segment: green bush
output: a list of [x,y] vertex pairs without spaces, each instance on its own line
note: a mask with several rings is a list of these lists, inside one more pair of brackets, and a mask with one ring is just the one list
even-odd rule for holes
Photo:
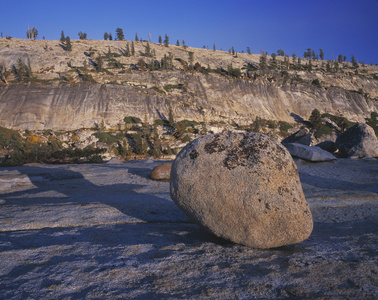
[[323,118],[328,118],[332,121],[336,123],[339,128],[340,126],[341,131],[343,131],[355,125],[357,123],[349,121],[347,118],[339,116],[336,116],[328,113],[324,113],[320,116]]
[[127,116],[124,118],[124,122],[127,124],[133,124],[142,123],[141,119],[137,117],[131,116]]
[[3,127],[0,126],[0,145],[2,149],[3,149],[9,146],[10,145],[13,147],[19,147],[22,142],[23,141],[21,136],[18,131],[17,131]]
[[174,85],[168,84],[169,85],[165,85],[164,88],[167,92],[169,92],[174,89],[179,89],[185,91],[186,91],[185,86],[182,84],[178,84]]
[[288,132],[289,128],[290,129],[294,127],[290,124],[286,122],[282,121],[279,122],[279,127],[280,131],[284,132]]
[[169,122],[167,120],[157,119],[155,120],[154,121],[154,125],[161,126],[169,126]]
[[190,139],[189,135],[185,135],[182,139],[182,142],[185,143],[190,142],[191,141],[191,137]]
[[104,143],[110,145],[116,143],[117,143],[118,140],[123,138],[123,134],[119,133],[115,135],[113,133],[107,132],[97,132],[93,134],[93,135],[99,139],[99,142]]
[[96,148],[89,146],[82,149],[71,149],[73,148],[64,149],[54,152],[51,155],[51,159],[55,160],[59,162],[71,162],[76,163],[80,162],[84,160],[84,162],[98,163],[103,161],[101,155],[99,155],[103,153],[107,150],[106,149],[100,148]]
[[317,138],[319,138],[324,135],[329,135],[333,133],[332,127],[331,129],[329,126],[323,124],[315,131],[314,136]]
[[193,127],[198,125],[198,122],[197,122],[193,120],[192,121],[184,119],[185,120],[182,120],[176,123],[177,124],[179,124],[186,128],[189,127]]

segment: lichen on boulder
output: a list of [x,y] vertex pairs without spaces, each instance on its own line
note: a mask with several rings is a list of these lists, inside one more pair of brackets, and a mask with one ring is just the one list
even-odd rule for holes
[[193,141],[183,148],[172,165],[170,184],[171,197],[180,208],[199,225],[217,236],[239,244],[261,249],[277,247],[300,242],[308,238],[312,231],[313,226],[312,215],[303,193],[296,166],[287,150],[283,146],[266,135],[254,133],[239,133],[225,132],[220,134],[204,136]]

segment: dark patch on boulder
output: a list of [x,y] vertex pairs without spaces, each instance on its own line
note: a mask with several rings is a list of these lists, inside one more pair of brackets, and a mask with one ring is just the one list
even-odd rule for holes
[[189,155],[191,159],[196,159],[199,155],[199,154],[196,150],[192,150]]
[[225,147],[222,142],[220,138],[220,137],[219,133],[218,135],[215,135],[213,140],[205,145],[204,148],[206,152],[210,154],[215,153],[221,152],[225,150]]

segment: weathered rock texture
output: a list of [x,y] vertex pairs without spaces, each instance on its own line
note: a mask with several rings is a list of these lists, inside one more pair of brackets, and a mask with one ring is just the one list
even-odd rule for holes
[[369,125],[360,123],[353,126],[343,133],[339,135],[336,141],[336,145],[339,150],[341,155],[345,157],[349,156],[368,157],[378,157],[378,140],[373,129]]
[[226,132],[221,134],[204,136],[188,144],[178,155],[172,166],[170,185],[171,197],[181,209],[197,223],[216,235],[234,242],[256,248],[269,248],[301,242],[309,236],[313,226],[311,213],[303,194],[296,167],[287,150],[267,136],[254,133],[234,133]]
[[[239,53],[237,58],[230,56],[227,52],[171,46],[166,48],[151,43],[151,48],[157,53],[154,58],[144,57],[146,43],[135,42],[136,55],[131,57],[121,55],[126,47],[127,41],[73,41],[73,48],[71,52],[64,51],[57,41],[33,41],[0,39],[0,63],[4,62],[8,71],[17,64],[18,59],[31,66],[32,74],[37,80],[34,84],[16,84],[10,74],[9,85],[0,82],[0,126],[17,129],[42,130],[46,129],[61,130],[74,130],[80,128],[91,128],[103,120],[107,128],[117,128],[125,116],[135,116],[151,122],[157,119],[167,118],[170,105],[176,120],[188,119],[203,122],[225,122],[231,124],[245,125],[251,123],[258,117],[273,120],[293,122],[296,115],[307,119],[314,108],[336,115],[342,114],[351,120],[361,122],[373,112],[378,111],[378,82],[373,76],[377,71],[375,66],[365,66],[367,77],[355,76],[351,69],[346,65],[343,75],[330,73],[289,70],[284,74],[279,70],[273,71],[268,70],[244,71],[246,65],[258,66],[260,56]],[[213,73],[206,74],[185,71],[180,61],[188,61],[188,51],[194,52],[194,61],[215,70],[226,69],[231,63],[233,67],[243,70],[243,78],[237,79]],[[138,60],[142,58],[149,64],[152,59],[161,60],[170,51],[173,56],[173,70],[148,71],[135,69]],[[92,64],[96,57],[103,56],[110,51],[118,55],[115,59],[126,67],[117,69],[105,64],[110,72],[97,72]],[[93,82],[84,81],[83,76],[84,60],[87,65],[87,72],[93,78]],[[316,79],[321,83],[316,86],[311,83]],[[318,70],[321,70],[321,62],[318,62]]]
[[305,145],[309,146],[311,144],[312,140],[312,136],[308,128],[303,128],[283,140],[282,141],[283,144],[290,143],[296,143]]
[[307,146],[302,144],[294,143],[288,143],[290,144],[285,144],[285,146],[288,150],[292,156],[296,157],[310,161],[317,162],[325,161],[329,161],[337,159],[335,156],[323,149],[317,146]]

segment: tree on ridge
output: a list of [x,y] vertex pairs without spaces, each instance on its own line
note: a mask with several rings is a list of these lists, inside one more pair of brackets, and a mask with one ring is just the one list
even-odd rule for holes
[[31,40],[35,40],[37,38],[38,34],[38,29],[37,31],[36,27],[28,27],[27,34],[27,38]]
[[116,30],[117,40],[121,40],[120,41],[124,40],[125,36],[124,38],[124,34],[122,28],[117,28]]

